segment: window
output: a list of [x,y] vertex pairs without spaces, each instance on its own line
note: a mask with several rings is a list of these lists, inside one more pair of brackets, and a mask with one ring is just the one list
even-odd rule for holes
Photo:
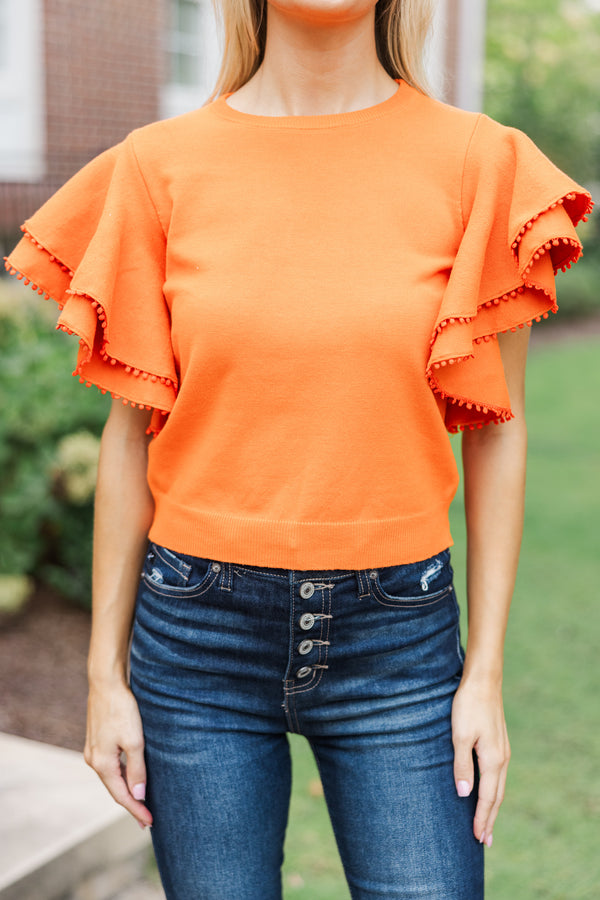
[[212,89],[218,71],[219,53],[215,21],[210,0],[169,0],[169,30],[166,37],[167,69],[168,81],[163,90],[162,112],[164,117],[179,114],[202,105]]
[[43,10],[41,0],[0,0],[0,181],[35,181],[41,179],[44,173],[45,139],[43,45]]
[[195,0],[179,0],[171,5],[172,22],[170,36],[169,60],[170,64],[170,82],[186,86],[194,86],[199,84],[201,74],[202,52],[202,20],[200,4]]

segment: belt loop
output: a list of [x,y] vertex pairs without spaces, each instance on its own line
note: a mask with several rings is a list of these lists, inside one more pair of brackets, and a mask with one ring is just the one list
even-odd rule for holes
[[233,567],[231,563],[227,562],[222,564],[222,569],[220,579],[220,589],[227,591],[232,591],[233,574]]
[[360,598],[363,598],[369,595],[370,591],[370,585],[368,575],[368,568],[363,570],[356,570],[355,573],[357,579],[359,595]]

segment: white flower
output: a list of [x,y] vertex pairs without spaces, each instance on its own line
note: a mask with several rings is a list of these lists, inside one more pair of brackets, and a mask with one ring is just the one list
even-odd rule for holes
[[88,502],[93,496],[96,483],[98,462],[100,449],[100,442],[98,438],[85,430],[65,436],[57,445],[56,458],[56,476],[60,483],[68,500],[72,503],[82,505]]

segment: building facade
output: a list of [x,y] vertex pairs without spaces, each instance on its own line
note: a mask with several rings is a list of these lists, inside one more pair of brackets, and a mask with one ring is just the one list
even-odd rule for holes
[[131,129],[202,104],[211,90],[219,58],[210,0],[100,0],[88,4],[73,0],[0,0],[0,241],[11,244],[21,222],[76,171],[97,154],[120,141]]

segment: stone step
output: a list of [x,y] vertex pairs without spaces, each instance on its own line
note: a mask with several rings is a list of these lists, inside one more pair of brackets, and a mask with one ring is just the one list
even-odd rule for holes
[[106,900],[117,897],[141,877],[151,855],[150,832],[141,830],[133,818],[111,798],[95,773],[86,764],[81,753],[0,732],[0,900],[62,900],[67,897],[80,897],[86,900]]

